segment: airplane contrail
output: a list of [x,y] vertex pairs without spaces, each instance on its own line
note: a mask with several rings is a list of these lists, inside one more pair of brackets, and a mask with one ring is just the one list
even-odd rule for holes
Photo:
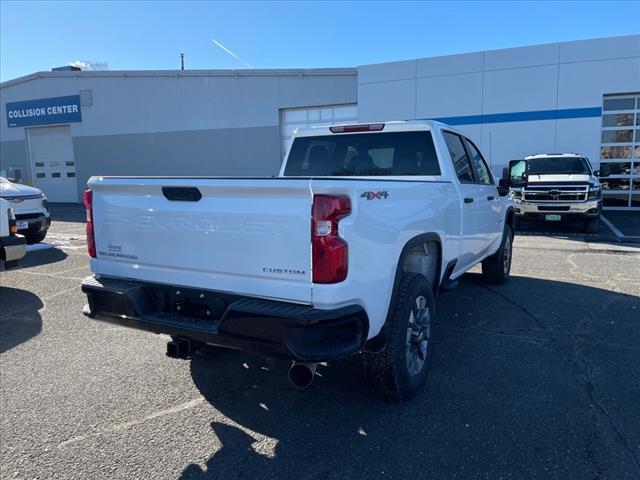
[[212,42],[223,50],[230,55],[251,69],[255,68],[247,62],[242,59],[237,55],[225,47],[219,42],[212,38],[211,37]]

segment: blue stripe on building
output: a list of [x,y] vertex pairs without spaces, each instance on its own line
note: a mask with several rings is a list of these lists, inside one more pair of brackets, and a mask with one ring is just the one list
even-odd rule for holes
[[498,123],[564,119],[587,118],[600,117],[602,113],[601,107],[590,107],[588,108],[581,108],[550,110],[504,113],[478,115],[436,118],[435,120],[454,126],[459,125]]

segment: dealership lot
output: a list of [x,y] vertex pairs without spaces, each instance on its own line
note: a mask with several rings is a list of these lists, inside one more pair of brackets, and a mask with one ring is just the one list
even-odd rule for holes
[[164,357],[166,338],[88,320],[80,313],[85,301],[78,284],[89,273],[81,210],[55,208],[48,243],[33,247],[18,270],[0,273],[1,478],[336,478],[369,476],[439,478],[585,478],[638,479],[640,469],[640,244],[622,244],[603,226],[599,235],[584,235],[576,228],[566,233],[560,228],[528,231],[516,236],[512,280],[500,287],[482,285],[476,272],[464,276],[458,289],[440,295],[434,359],[427,389],[410,403],[389,404],[364,391],[357,357],[318,370],[320,375],[307,391],[292,391],[286,380],[287,363],[231,351],[205,350],[188,362]]

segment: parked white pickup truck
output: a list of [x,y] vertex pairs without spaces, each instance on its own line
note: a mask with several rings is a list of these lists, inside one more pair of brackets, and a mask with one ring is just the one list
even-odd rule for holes
[[0,176],[0,198],[11,202],[16,218],[18,232],[25,237],[27,243],[31,244],[41,242],[45,238],[51,222],[49,204],[45,194],[37,188],[10,181],[6,178]]
[[5,269],[9,269],[17,267],[21,259],[25,256],[26,250],[26,243],[25,238],[21,235],[17,234],[17,223],[14,211],[10,202],[0,197],[0,259]]
[[186,358],[203,343],[294,359],[288,378],[299,388],[312,381],[316,364],[362,351],[368,380],[387,397],[402,399],[413,396],[425,382],[433,341],[436,292],[480,262],[487,282],[504,283],[510,275],[514,213],[507,187],[497,186],[484,158],[471,140],[446,125],[430,121],[343,125],[298,130],[278,178],[220,178],[92,177],[85,198],[88,215],[87,236],[93,276],[83,281],[82,288],[89,298],[84,314],[96,319],[173,336],[166,354]]
[[601,185],[598,177],[606,177],[609,173],[607,164],[603,164],[600,171],[593,171],[589,161],[586,156],[574,153],[548,153],[528,156],[521,160],[510,161],[508,177],[515,203],[515,226],[518,230],[523,220],[541,220],[549,222],[560,222],[575,219],[582,220],[586,233],[597,233],[602,207]]

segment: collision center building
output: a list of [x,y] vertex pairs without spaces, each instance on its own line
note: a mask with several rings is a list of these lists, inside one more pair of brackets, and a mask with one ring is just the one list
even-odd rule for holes
[[90,175],[203,176],[276,176],[295,129],[302,126],[412,119],[436,119],[457,127],[475,140],[497,176],[510,160],[537,153],[578,152],[587,156],[596,170],[602,162],[610,164],[612,176],[602,179],[605,209],[640,209],[640,35],[558,43],[334,69],[117,71],[63,71],[39,72],[0,84],[0,99],[4,111],[0,118],[0,174],[40,187],[53,202],[78,202]]

